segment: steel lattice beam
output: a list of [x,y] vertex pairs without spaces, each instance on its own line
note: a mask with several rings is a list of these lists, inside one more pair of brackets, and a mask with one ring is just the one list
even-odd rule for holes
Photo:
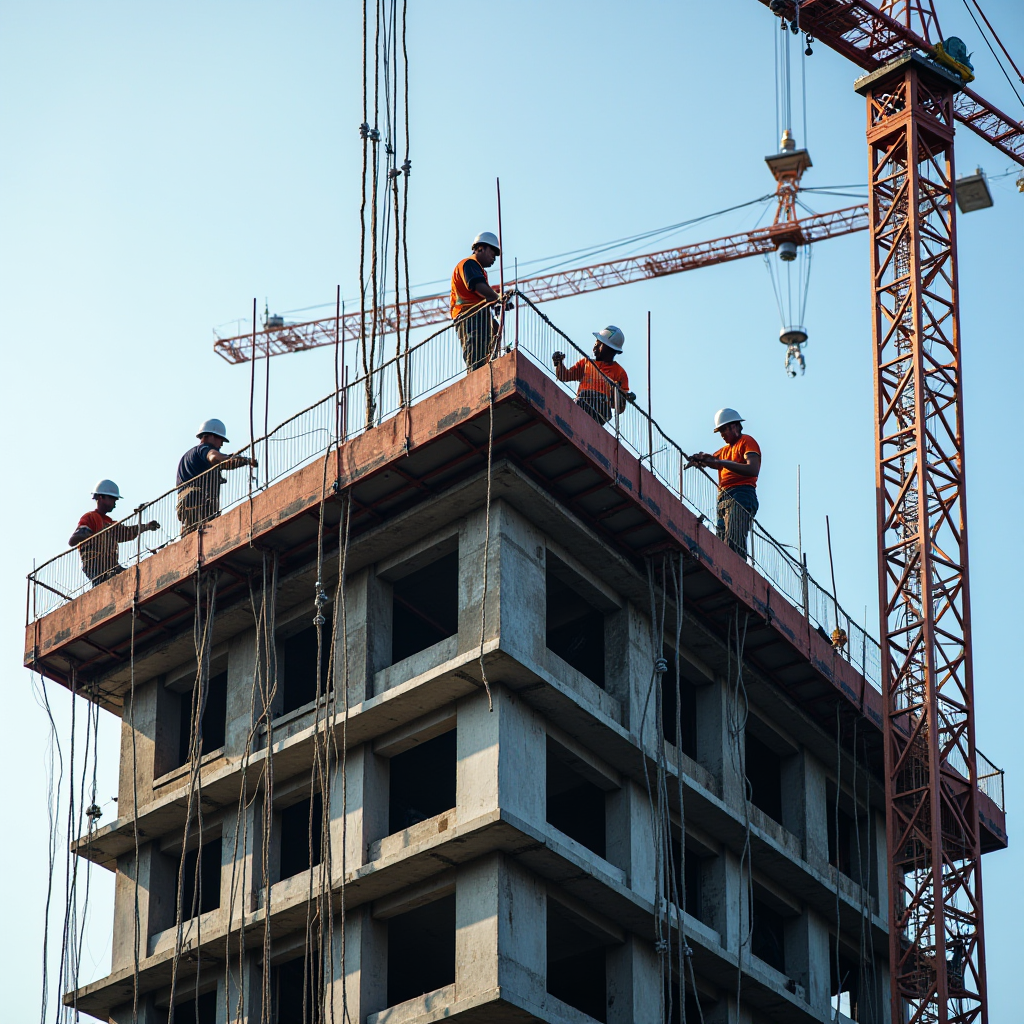
[[[883,629],[882,676],[886,684],[885,745],[892,1020],[912,1024],[987,1021],[970,634],[959,317],[957,288],[953,150],[955,78],[938,72],[921,57],[907,55],[857,83],[867,100],[877,435],[876,439],[880,621]],[[964,792],[953,785],[956,769],[973,782]]]
[[[518,289],[536,303],[656,277],[664,276],[756,255],[774,252],[783,240],[806,244],[867,229],[867,206],[861,205],[694,244],[520,280]],[[250,360],[254,347],[258,358],[336,344],[336,337],[345,344],[359,341],[361,313],[357,312],[255,332],[255,347],[251,333],[216,340],[214,350],[230,363],[241,363]],[[387,306],[379,311],[377,334],[378,338],[405,326],[418,327],[449,322],[448,294],[414,298],[409,305]],[[365,334],[371,336],[372,311],[365,312]]]

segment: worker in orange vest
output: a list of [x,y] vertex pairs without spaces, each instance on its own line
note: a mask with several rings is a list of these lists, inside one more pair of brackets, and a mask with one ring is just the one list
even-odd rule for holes
[[743,419],[735,409],[723,408],[716,413],[714,429],[720,436],[725,445],[713,453],[698,452],[691,456],[686,467],[696,466],[715,469],[719,471],[718,514],[717,530],[719,538],[726,539],[730,547],[745,559],[747,554],[747,537],[759,507],[756,486],[761,466],[761,451],[757,441],[742,431]]
[[500,254],[499,240],[492,232],[484,231],[475,238],[472,247],[472,255],[459,261],[451,275],[450,314],[456,325],[467,369],[472,371],[486,364],[498,339],[498,325],[494,317],[492,304],[500,300],[500,296],[489,284],[486,271]]
[[584,357],[568,368],[564,365],[565,355],[558,350],[551,355],[557,379],[564,382],[579,381],[577,404],[602,425],[606,424],[612,417],[614,396],[614,406],[620,414],[625,408],[627,400],[633,400],[636,396],[629,391],[628,377],[624,368],[615,362],[616,355],[621,354],[624,343],[624,334],[618,327],[610,325],[599,332],[592,332],[595,338],[593,360]]

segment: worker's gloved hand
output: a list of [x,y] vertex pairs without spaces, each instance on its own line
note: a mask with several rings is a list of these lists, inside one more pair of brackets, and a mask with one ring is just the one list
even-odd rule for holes
[[151,532],[155,531],[160,529],[160,524],[156,521],[151,521],[143,526],[143,530]]
[[630,403],[635,403],[636,399],[636,394],[630,390],[629,392],[625,392],[625,397]]
[[552,355],[552,362],[554,366],[559,366],[564,362],[565,358],[565,354],[560,351],[555,351]]

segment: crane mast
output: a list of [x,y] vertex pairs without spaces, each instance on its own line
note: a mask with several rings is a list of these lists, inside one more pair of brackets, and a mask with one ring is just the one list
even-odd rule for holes
[[886,698],[884,722],[892,1020],[912,1024],[987,1021],[970,622],[961,373],[954,203],[954,98],[961,85],[954,75],[911,52],[857,82],[857,90],[866,96],[876,418],[876,482],[882,674]]

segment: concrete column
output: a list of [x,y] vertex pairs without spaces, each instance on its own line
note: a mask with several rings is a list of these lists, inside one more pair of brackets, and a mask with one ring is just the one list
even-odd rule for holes
[[[259,692],[260,683],[255,679],[257,634],[255,629],[249,629],[232,638],[228,646],[228,670],[225,739],[225,754],[230,757],[243,757],[255,719],[259,718],[262,710]],[[256,699],[253,700],[253,687],[256,687]]]
[[878,901],[878,915],[884,922],[888,922],[889,908],[888,877],[888,861],[886,835],[886,824],[884,814],[874,811],[872,817],[874,826],[871,830],[873,841],[872,854],[875,862],[871,865],[872,871],[872,879],[875,884],[873,888]]
[[543,882],[500,853],[493,853],[477,860],[459,870],[456,877],[456,989],[459,1000],[483,999],[501,994],[519,1006],[539,1012],[545,1000],[546,952],[546,888]]
[[[333,875],[335,879],[341,878],[342,868],[343,831],[345,844],[344,869],[349,873],[367,863],[369,846],[388,834],[389,790],[388,761],[372,752],[372,743],[365,743],[349,751],[345,773],[338,768],[332,772],[330,798],[330,825]],[[343,797],[343,775],[348,798]]]
[[262,800],[253,800],[248,807],[243,808],[241,815],[229,811],[223,818],[221,841],[222,855],[220,909],[226,921],[230,914],[230,928],[238,928],[243,916],[255,910],[256,894],[263,886],[262,842],[263,830]]
[[[176,900],[175,879],[176,874],[173,859],[161,853],[156,842],[146,842],[140,846],[137,873],[138,882],[139,950],[140,961],[147,956],[148,938],[154,932],[174,925]],[[134,851],[118,858],[115,882],[112,971],[133,966],[135,953],[136,865]]]
[[830,959],[829,928],[827,921],[815,911],[807,909],[801,916],[787,920],[785,933],[786,953],[786,974],[805,989],[805,998],[818,1018],[824,1020],[829,1019],[830,1003]]
[[708,919],[705,923],[719,933],[723,947],[735,953],[739,951],[741,937],[746,935],[749,916],[748,900],[749,896],[746,880],[747,870],[746,864],[741,872],[740,858],[726,848],[723,852],[706,866],[703,877],[703,902]]
[[166,1008],[158,1010],[154,1002],[153,994],[140,995],[137,1016],[135,1014],[135,1007],[131,1001],[113,1008],[110,1013],[110,1024],[154,1024],[166,1024],[168,1013]]
[[607,953],[607,1024],[663,1024],[664,1020],[661,1013],[662,993],[661,964],[652,944],[629,933],[624,944],[610,947]]
[[217,1024],[260,1024],[262,1003],[262,970],[258,963],[262,955],[262,950],[245,954],[240,974],[237,955],[230,956],[227,964],[228,978],[228,996],[227,1003],[229,1011],[226,1015],[223,992],[223,974],[219,983],[219,993],[217,1015]]
[[782,771],[782,794],[783,826],[802,840],[804,858],[818,869],[827,873],[828,857],[828,815],[825,766],[819,760],[805,750],[784,759]]
[[340,685],[347,666],[348,680],[348,697],[350,705],[358,704],[373,696],[373,680],[375,673],[391,664],[391,645],[392,611],[389,585],[376,577],[374,567],[370,566],[348,578],[345,585],[344,614],[340,605],[335,609],[336,621],[336,650],[340,653],[335,675]]
[[340,917],[336,919],[333,964],[334,978],[333,993],[327,996],[333,1003],[327,1018],[342,1022],[364,1022],[367,1016],[385,1009],[387,1005],[387,923],[373,919],[370,903],[347,912],[345,922],[344,964],[342,960],[341,924]]
[[722,798],[728,804],[742,811],[745,797],[745,787],[741,769],[740,753],[744,748],[745,738],[742,731],[735,738],[730,730],[730,723],[736,724],[738,712],[734,705],[731,689],[725,682],[719,680],[698,689],[698,712],[701,717],[701,728],[698,732],[698,747],[699,761],[716,779],[720,785]]
[[546,817],[545,765],[546,761],[546,733],[541,719],[522,700],[499,684],[493,684],[491,688],[494,711],[489,711],[486,694],[478,690],[458,703],[457,756],[457,803],[460,822],[464,823],[478,816],[500,808],[538,827],[543,827]]
[[658,690],[653,678],[655,655],[651,637],[649,618],[630,603],[623,608],[606,616],[607,629],[606,644],[606,691],[620,702],[622,708],[623,724],[654,757],[658,754],[656,746],[658,706]]
[[[118,808],[124,816],[131,816],[135,798],[140,808],[154,799],[153,780],[172,768],[168,755],[177,753],[178,714],[175,697],[165,689],[161,676],[135,687],[134,697],[126,693],[122,719]],[[133,764],[134,768],[135,791],[133,794]]]
[[608,861],[626,871],[628,884],[644,899],[653,902],[656,896],[656,852],[653,837],[653,816],[651,804],[645,787],[629,779],[625,779],[622,788],[609,794],[606,802],[607,816],[606,852]]

